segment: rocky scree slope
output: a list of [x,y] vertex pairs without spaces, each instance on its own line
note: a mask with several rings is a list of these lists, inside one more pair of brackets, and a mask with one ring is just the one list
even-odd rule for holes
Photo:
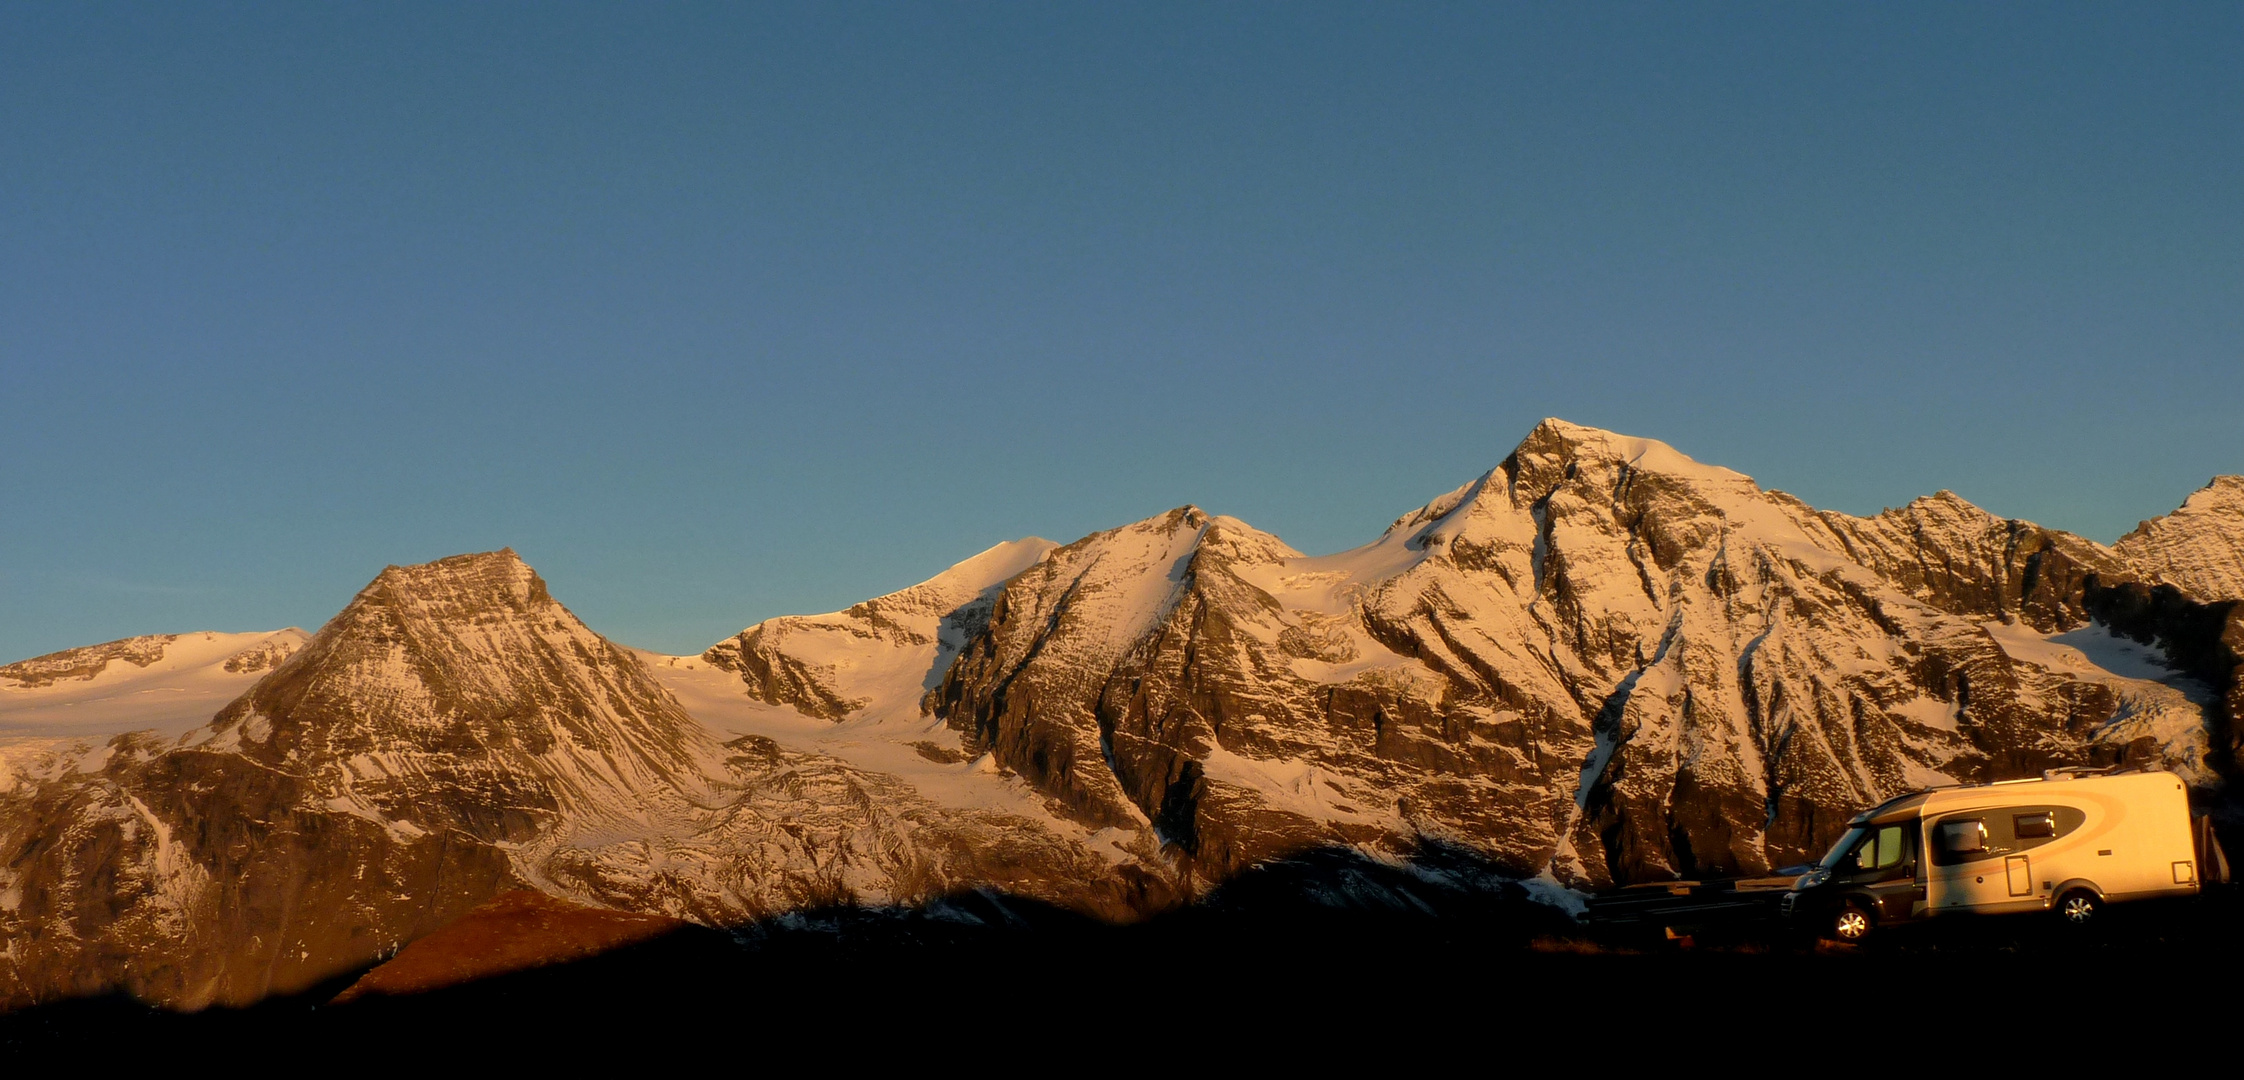
[[[2092,597],[2142,576],[2121,554],[2071,535],[1993,516],[1946,491],[1865,519],[1818,510],[1658,443],[1546,420],[1495,470],[1397,521],[1370,546],[1313,559],[1246,525],[1189,507],[1064,546],[1010,582],[928,703],[968,740],[1090,821],[1153,828],[1204,878],[1313,846],[1354,845],[1404,851],[1429,836],[1479,849],[1521,875],[1549,871],[1573,885],[1767,869],[1818,856],[1854,811],[1925,784],[2031,775],[2048,766],[2122,761],[2161,764],[2210,785],[2204,687],[2111,676],[2052,638],[2090,626]],[[2244,549],[2234,533],[2196,541],[2214,554]]]

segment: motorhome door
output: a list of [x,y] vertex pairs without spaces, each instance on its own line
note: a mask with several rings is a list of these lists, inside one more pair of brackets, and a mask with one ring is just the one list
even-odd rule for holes
[[1974,909],[2007,902],[2010,898],[2009,871],[1989,832],[1987,811],[1947,815],[1935,821],[1927,831],[1932,855],[1928,887],[1930,905],[1934,912]]

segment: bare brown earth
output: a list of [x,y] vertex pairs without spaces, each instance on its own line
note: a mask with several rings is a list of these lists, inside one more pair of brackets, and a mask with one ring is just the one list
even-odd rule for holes
[[684,930],[692,924],[666,917],[586,907],[528,890],[515,890],[495,897],[456,921],[408,945],[395,956],[366,973],[333,1000],[337,1005],[371,995],[416,994],[588,957]]

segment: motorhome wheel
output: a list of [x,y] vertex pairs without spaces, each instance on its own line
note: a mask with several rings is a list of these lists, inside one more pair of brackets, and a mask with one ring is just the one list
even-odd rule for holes
[[2103,904],[2094,894],[2081,889],[2066,893],[2059,901],[2057,909],[2063,921],[2070,926],[2084,928],[2097,923]]
[[1858,904],[1849,903],[1837,913],[1832,922],[1832,934],[1839,942],[1856,943],[1865,939],[1871,931],[1873,924],[1870,914]]

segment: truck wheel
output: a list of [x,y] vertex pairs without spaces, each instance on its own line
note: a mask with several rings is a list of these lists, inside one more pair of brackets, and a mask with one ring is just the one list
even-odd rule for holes
[[1831,936],[1837,940],[1846,943],[1859,943],[1868,937],[1874,924],[1870,913],[1858,904],[1850,902],[1840,909],[1834,916],[1830,924]]
[[2072,890],[2059,899],[2056,909],[2063,923],[2069,927],[2085,929],[2100,923],[2103,906],[2103,902],[2092,893],[2085,890]]

